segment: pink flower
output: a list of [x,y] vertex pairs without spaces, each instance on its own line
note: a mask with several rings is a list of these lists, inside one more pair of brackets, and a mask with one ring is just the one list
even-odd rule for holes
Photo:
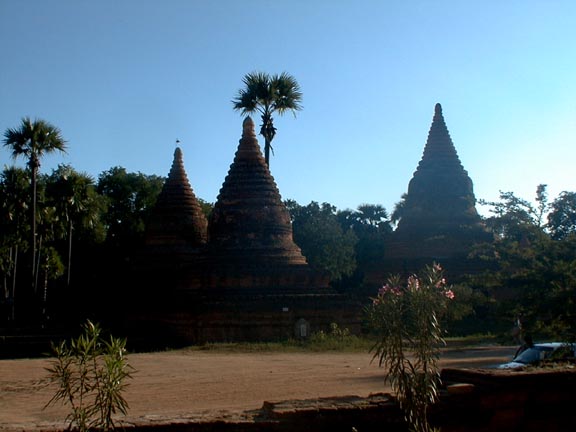
[[387,284],[380,288],[378,294],[380,297],[383,296],[390,294],[397,296],[401,296],[402,294],[400,288],[396,287],[391,287]]
[[413,287],[415,290],[419,290],[420,286],[420,283],[418,278],[414,275],[413,275],[408,278],[408,285],[409,287]]
[[446,281],[445,278],[443,278],[436,283],[436,288],[440,288],[446,285]]
[[444,293],[445,296],[449,299],[454,299],[455,297],[455,295],[453,291],[451,290],[446,290]]

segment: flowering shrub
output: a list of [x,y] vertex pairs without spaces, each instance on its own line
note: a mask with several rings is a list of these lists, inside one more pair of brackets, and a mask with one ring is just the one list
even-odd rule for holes
[[372,303],[367,309],[368,320],[377,337],[377,341],[373,348],[374,359],[378,358],[380,366],[387,370],[386,380],[390,383],[399,403],[412,430],[426,432],[432,430],[427,420],[427,407],[437,400],[440,377],[438,366],[440,348],[444,343],[443,335],[439,320],[446,311],[449,301],[454,298],[454,292],[447,286],[442,269],[437,263],[425,268],[421,276],[411,275],[404,284],[398,276],[391,278],[378,292]]

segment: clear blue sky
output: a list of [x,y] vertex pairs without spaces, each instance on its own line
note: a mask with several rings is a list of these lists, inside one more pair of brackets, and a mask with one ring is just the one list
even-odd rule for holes
[[[414,0],[410,1],[374,0],[0,0],[0,130],[18,126],[23,115],[47,120],[60,128],[69,146],[69,154],[46,158],[40,171],[48,173],[61,162],[94,176],[117,165],[130,171],[166,176],[170,168],[176,139],[180,140],[188,177],[197,196],[213,203],[232,162],[241,132],[242,117],[230,104],[247,72],[291,73],[302,86],[304,108],[295,118],[290,114],[278,119],[271,170],[283,198],[307,205],[310,201],[329,202],[340,209],[355,208],[362,203],[383,204],[390,212],[405,191],[422,154],[436,103],[441,103],[448,127],[462,163],[474,182],[476,198],[495,200],[502,189],[532,200],[538,183],[548,184],[551,198],[563,190],[576,191],[576,0]],[[8,148],[0,147],[0,166],[13,164]]]

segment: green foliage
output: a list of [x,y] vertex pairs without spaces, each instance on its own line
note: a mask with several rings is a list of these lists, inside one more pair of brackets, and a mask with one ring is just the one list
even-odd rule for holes
[[387,377],[409,424],[413,431],[426,432],[433,430],[427,420],[428,406],[437,400],[440,381],[438,363],[441,347],[445,344],[439,319],[447,312],[448,301],[454,297],[453,291],[446,286],[442,270],[438,264],[424,269],[421,277],[412,276],[404,283],[396,276],[390,278],[385,286],[380,289],[372,304],[366,309],[369,325],[378,339],[373,348],[374,356],[387,371]]
[[548,216],[548,222],[547,226],[551,233],[551,237],[556,240],[562,240],[566,239],[571,235],[576,235],[576,193],[572,192],[562,191],[559,195],[551,204],[551,210]]
[[49,374],[49,381],[57,386],[57,390],[46,407],[58,402],[69,405],[71,410],[66,419],[69,423],[70,430],[74,428],[82,432],[95,429],[106,431],[115,429],[114,415],[118,413],[126,415],[128,408],[128,404],[124,398],[123,394],[127,385],[126,381],[131,378],[132,369],[125,356],[125,340],[111,337],[105,341],[101,336],[101,329],[97,324],[87,321],[82,334],[68,344],[64,341],[59,345],[53,347],[55,359],[47,370]]
[[346,210],[337,212],[337,217],[344,231],[352,230],[358,239],[355,249],[357,263],[359,268],[364,269],[371,264],[377,263],[382,259],[388,237],[392,230],[390,219],[386,210],[383,206],[376,204],[363,204],[358,206],[356,210]]
[[513,192],[500,192],[500,201],[490,202],[483,200],[479,200],[479,204],[491,207],[490,211],[493,215],[485,220],[486,224],[498,238],[513,238],[517,240],[527,239],[539,234],[544,226],[544,216],[549,207],[547,199],[546,185],[540,184],[537,188],[535,200],[537,204],[536,206],[524,199],[515,196]]
[[265,161],[269,167],[269,154],[272,149],[271,143],[276,133],[276,129],[273,124],[273,114],[277,113],[281,115],[290,110],[295,115],[296,111],[301,110],[302,93],[299,85],[295,78],[285,72],[278,74],[272,75],[262,72],[252,72],[244,76],[243,80],[244,88],[239,90],[236,98],[232,101],[234,109],[239,111],[244,115],[256,112],[260,112],[262,121],[260,133],[265,139]]
[[19,127],[7,129],[4,134],[4,145],[12,150],[12,155],[14,159],[21,157],[27,159],[27,164],[30,174],[30,192],[31,202],[30,209],[31,237],[30,241],[32,253],[31,254],[32,261],[31,270],[32,290],[35,296],[38,292],[36,283],[37,277],[37,242],[42,241],[38,239],[36,227],[37,221],[37,186],[39,170],[41,163],[41,159],[46,155],[58,151],[66,153],[66,143],[61,134],[59,129],[46,121],[39,119],[33,121],[28,117],[24,117]]
[[107,199],[107,211],[104,216],[104,221],[108,229],[107,238],[109,243],[120,246],[137,243],[143,237],[145,226],[151,210],[155,204],[158,196],[162,189],[165,179],[159,176],[148,176],[141,173],[128,173],[123,167],[115,167],[100,174],[97,185],[97,192]]
[[[537,337],[565,340],[576,340],[576,305],[574,300],[576,289],[576,238],[571,221],[572,213],[576,214],[572,200],[573,193],[563,192],[552,204],[548,204],[545,185],[539,185],[536,194],[536,206],[509,193],[501,194],[501,203],[491,203],[493,216],[487,221],[498,235],[495,243],[484,245],[476,250],[476,254],[486,260],[489,271],[470,278],[471,284],[483,288],[494,300],[494,314],[508,329],[517,317],[521,317],[524,330]],[[547,211],[549,211],[547,224],[543,223]]]
[[356,268],[355,253],[355,246],[358,239],[352,230],[343,230],[337,218],[336,208],[326,203],[320,205],[314,201],[306,206],[301,206],[293,201],[287,201],[286,204],[292,219],[294,240],[302,250],[310,265],[319,270],[327,272],[330,276],[331,280],[336,281],[345,276],[351,275]]
[[351,334],[348,328],[340,328],[337,323],[330,323],[330,330],[326,332],[322,330],[312,333],[308,339],[304,341],[304,345],[308,350],[315,351],[361,351],[365,350],[367,345],[372,342]]

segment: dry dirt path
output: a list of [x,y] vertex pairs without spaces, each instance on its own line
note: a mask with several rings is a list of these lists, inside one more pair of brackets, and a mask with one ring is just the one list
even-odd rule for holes
[[[368,353],[224,353],[183,350],[158,353],[129,354],[129,362],[136,370],[126,393],[130,408],[128,420],[135,421],[187,416],[202,418],[223,418],[227,415],[260,408],[264,401],[275,401],[349,395],[366,396],[372,393],[389,391],[383,382],[384,373]],[[52,395],[54,390],[42,385],[50,359],[19,359],[15,360],[0,360],[0,431],[39,430],[64,419],[68,409],[58,406],[42,409]],[[441,357],[441,367],[482,367],[508,361],[516,347],[480,347],[473,349],[448,349]]]

